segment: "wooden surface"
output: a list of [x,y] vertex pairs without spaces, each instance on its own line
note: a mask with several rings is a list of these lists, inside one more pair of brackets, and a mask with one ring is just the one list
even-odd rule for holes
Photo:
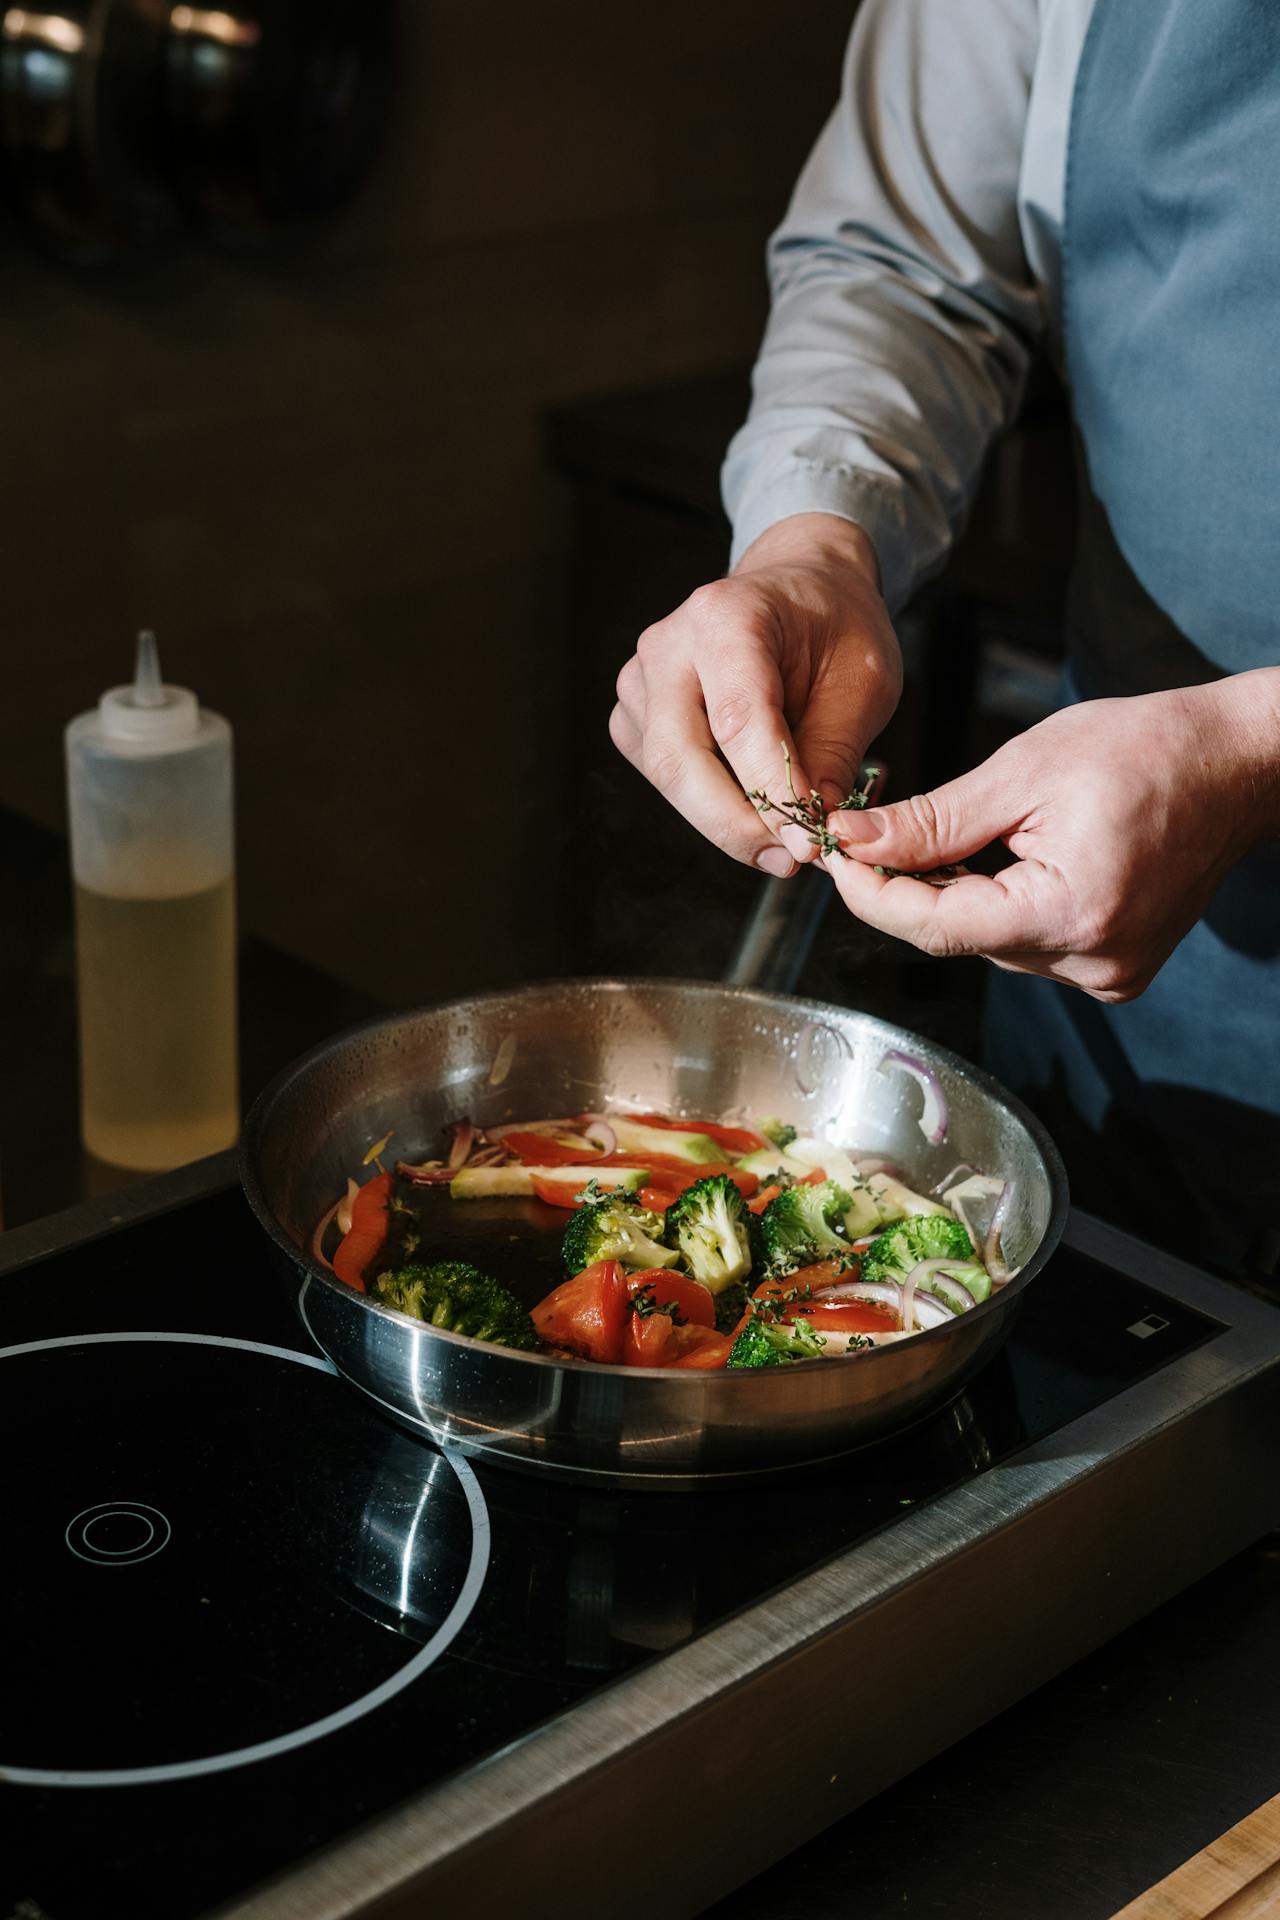
[[1113,1920],[1260,1920],[1280,1913],[1280,1796],[1274,1797],[1113,1916]]

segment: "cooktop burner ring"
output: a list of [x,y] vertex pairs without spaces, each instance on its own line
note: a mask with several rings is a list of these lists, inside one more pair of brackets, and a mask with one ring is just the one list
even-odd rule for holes
[[[127,1787],[187,1779],[229,1771],[303,1747],[368,1715],[418,1680],[447,1650],[473,1612],[487,1574],[490,1552],[490,1519],[484,1494],[469,1462],[449,1448],[437,1447],[438,1455],[447,1462],[463,1494],[471,1528],[470,1553],[457,1596],[433,1634],[400,1669],[363,1694],[315,1720],[263,1740],[186,1760],[132,1767],[65,1769],[8,1765],[0,1758],[0,1783],[52,1787]],[[114,1567],[134,1565],[159,1553],[172,1535],[168,1516],[145,1503],[122,1498],[96,1503],[70,1518],[66,1530],[66,1545],[79,1559]],[[233,1349],[310,1368],[337,1380],[341,1378],[327,1360],[291,1348],[213,1334],[143,1330],[65,1336],[0,1348],[0,1362],[51,1350],[148,1343]],[[123,1548],[107,1546],[101,1523],[114,1519],[139,1523]]]

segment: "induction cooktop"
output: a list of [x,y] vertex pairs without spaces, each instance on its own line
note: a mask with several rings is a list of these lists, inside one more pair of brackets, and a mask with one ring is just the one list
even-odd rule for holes
[[[1242,1448],[1280,1455],[1280,1313],[1081,1216],[1027,1298],[1008,1347],[952,1406],[909,1434],[782,1483],[687,1494],[587,1491],[438,1448],[388,1422],[332,1372],[288,1307],[225,1158],[138,1190],[115,1220],[87,1209],[0,1240],[0,1540],[0,1912],[32,1920],[191,1920],[216,1913],[261,1916],[481,1912],[507,1890],[520,1913],[599,1913],[606,1872],[611,1913],[693,1911],[924,1759],[1273,1524],[1273,1474],[1230,1471]],[[659,1860],[630,1864],[621,1890],[610,1858],[621,1809],[674,1795],[699,1807],[700,1854],[673,1887]],[[764,1820],[724,1781],[744,1760],[790,1785]]]

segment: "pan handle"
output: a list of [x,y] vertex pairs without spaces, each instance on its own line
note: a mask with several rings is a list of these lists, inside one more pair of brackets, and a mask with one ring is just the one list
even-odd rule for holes
[[752,913],[743,930],[723,976],[726,985],[787,993],[793,992],[807,960],[833,889],[830,879],[817,868],[807,868],[788,879],[766,878],[760,885]]
[[[755,905],[723,975],[724,984],[785,993],[793,992],[807,961],[832,892],[831,882],[818,868],[809,868],[787,879],[769,878],[760,883]],[[865,762],[859,770],[858,785],[864,787],[869,777],[874,780],[873,801],[883,793],[887,768],[878,760],[874,766]]]

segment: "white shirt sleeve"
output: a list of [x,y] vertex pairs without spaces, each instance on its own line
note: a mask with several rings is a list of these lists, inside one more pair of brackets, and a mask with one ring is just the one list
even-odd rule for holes
[[886,600],[894,611],[943,559],[966,514],[990,439],[1017,409],[1033,342],[1045,325],[1044,289],[1028,264],[1019,217],[1019,182],[1040,30],[1041,0],[864,0],[848,48],[840,100],[800,179],[787,214],[769,247],[773,308],[754,374],[751,413],[728,450],[722,477],[725,503],[734,526],[733,560],[769,525],[799,512],[826,511],[860,523],[876,545]]

